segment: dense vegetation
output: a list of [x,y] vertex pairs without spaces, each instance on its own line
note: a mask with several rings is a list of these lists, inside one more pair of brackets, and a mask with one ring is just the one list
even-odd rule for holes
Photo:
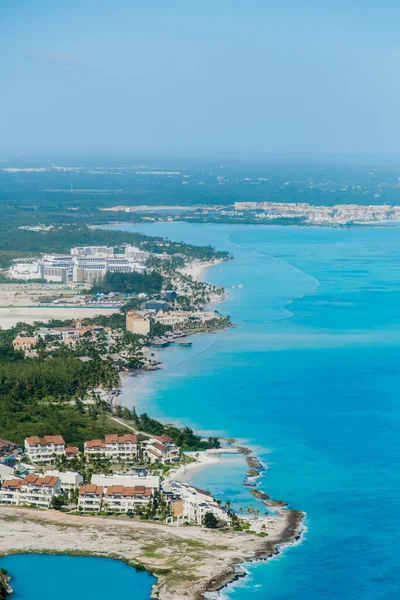
[[[109,420],[110,407],[106,401],[92,391],[99,387],[111,390],[119,384],[119,376],[112,362],[101,357],[106,350],[100,333],[96,340],[85,336],[72,348],[61,343],[48,350],[41,340],[38,346],[38,358],[24,358],[23,353],[13,349],[12,340],[20,331],[31,335],[36,326],[20,323],[13,329],[0,332],[0,438],[9,439],[23,445],[24,438],[31,435],[39,436],[61,434],[68,444],[83,448],[83,442],[88,439],[100,438],[107,434],[121,431],[121,427]],[[133,422],[139,431],[155,435],[167,434],[184,450],[201,450],[220,446],[217,438],[203,439],[188,428],[179,429],[173,426],[166,426],[145,414],[139,415],[119,406],[116,411],[116,415]],[[118,337],[115,344],[109,351],[118,352],[123,348],[128,356],[131,367],[140,366],[142,358],[141,347],[138,337],[124,330],[122,337]],[[118,314],[108,318],[104,317],[84,321],[90,323],[97,321],[109,326],[111,319],[116,320]],[[50,326],[66,326],[69,321],[54,321],[46,324]],[[83,401],[89,394],[94,402],[88,405]],[[78,359],[83,356],[91,358],[86,363]]]
[[141,414],[139,417],[133,409],[132,414],[132,419],[139,430],[145,433],[156,435],[160,435],[165,434],[169,436],[174,440],[175,444],[182,448],[182,450],[203,450],[211,448],[218,448],[220,445],[218,438],[210,437],[206,440],[204,440],[193,432],[194,431],[187,427],[181,429],[171,425],[164,425],[160,422],[151,418],[145,413]]
[[90,293],[103,293],[107,294],[111,292],[126,294],[134,294],[144,293],[148,295],[152,295],[160,293],[163,283],[163,278],[161,274],[154,271],[150,273],[139,273],[135,272],[131,273],[107,272],[103,280],[95,285],[92,289]]
[[[227,253],[215,250],[210,246],[196,246],[189,244],[167,241],[159,237],[151,237],[136,233],[107,229],[92,229],[83,224],[76,223],[72,224],[64,223],[52,231],[41,232],[17,229],[18,220],[12,224],[0,221],[0,268],[6,267],[15,259],[20,259],[28,256],[36,256],[42,253],[69,253],[72,246],[91,245],[107,245],[116,247],[127,243],[135,245],[144,250],[157,254],[166,253],[171,255],[176,254],[181,254],[190,258],[197,258],[203,260],[227,257]],[[0,220],[1,218],[1,201],[0,203]],[[36,224],[41,221],[36,220]]]
[[27,435],[53,435],[59,433],[71,444],[82,446],[83,441],[100,435],[105,432],[105,425],[110,432],[110,427],[99,418],[101,411],[95,407],[90,406],[87,411],[83,409],[83,405],[80,400],[89,388],[95,387],[101,384],[111,389],[117,382],[118,374],[108,361],[92,361],[85,363],[73,357],[46,359],[25,359],[14,356],[19,354],[6,351],[3,345],[0,368],[0,437],[14,441],[20,444]]

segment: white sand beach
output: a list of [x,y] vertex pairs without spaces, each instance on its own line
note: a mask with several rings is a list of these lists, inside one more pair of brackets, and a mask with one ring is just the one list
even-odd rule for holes
[[188,266],[181,269],[181,273],[192,276],[193,279],[197,281],[203,281],[208,268],[214,266],[223,262],[222,260],[216,260],[214,261],[203,262],[199,261],[194,261]]
[[[213,449],[197,452],[185,452],[185,456],[195,460],[195,462],[180,466],[178,469],[170,471],[170,477],[178,481],[185,481],[188,474],[194,471],[205,468],[213,464],[218,463],[224,460],[223,455],[226,454],[241,454],[234,448],[232,449]],[[245,462],[244,467],[245,469]]]

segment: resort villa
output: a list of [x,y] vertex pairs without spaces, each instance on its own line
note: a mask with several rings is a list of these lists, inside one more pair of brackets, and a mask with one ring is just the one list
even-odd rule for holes
[[51,464],[56,456],[65,456],[65,443],[63,437],[59,435],[47,436],[40,438],[36,436],[32,436],[25,439],[25,452],[28,458],[34,463]]
[[39,340],[38,336],[25,337],[25,336],[18,335],[12,342],[14,350],[17,351],[29,352],[36,346]]
[[37,336],[43,339],[52,338],[61,341],[66,344],[74,345],[82,337],[86,334],[90,334],[92,337],[104,332],[108,333],[112,330],[108,327],[106,328],[100,325],[83,325],[81,321],[77,319],[77,321],[72,322],[70,326],[48,328],[44,327],[37,330]]

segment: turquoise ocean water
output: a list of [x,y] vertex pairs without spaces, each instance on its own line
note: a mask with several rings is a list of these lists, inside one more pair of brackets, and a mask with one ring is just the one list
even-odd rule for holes
[[[237,327],[217,334],[195,336],[192,349],[170,348],[159,353],[165,367],[159,372],[129,378],[124,385],[123,403],[171,421],[189,424],[197,429],[241,438],[257,450],[269,467],[261,486],[274,498],[287,500],[290,506],[307,512],[307,532],[302,544],[288,549],[273,561],[249,565],[249,577],[221,593],[232,600],[398,600],[400,593],[398,567],[400,552],[400,520],[398,508],[400,489],[400,230],[396,228],[373,228],[341,229],[168,224],[123,227],[154,235],[168,235],[171,239],[211,245],[231,251],[236,258],[209,270],[205,279],[228,288],[228,299],[216,308],[231,316]],[[191,476],[191,481],[244,508],[255,501],[242,485],[245,467],[242,458],[234,458]],[[118,593],[102,597],[142,599],[149,596],[150,585],[130,594],[130,583],[122,579]],[[83,582],[78,594],[74,583],[69,596],[91,600],[98,597]],[[45,581],[47,565],[36,564],[36,571]],[[45,600],[45,596],[28,594],[20,600]],[[101,577],[106,572],[94,566]],[[121,564],[121,569],[138,575]],[[64,567],[69,574],[71,562]]]
[[[160,354],[164,363],[163,371],[128,380],[122,400],[154,415],[190,424],[199,429],[243,438],[256,449],[269,466],[262,487],[274,498],[285,499],[291,506],[306,512],[308,530],[302,545],[288,549],[276,560],[249,566],[250,577],[222,593],[235,600],[254,598],[277,600],[392,600],[400,598],[398,571],[400,551],[400,520],[398,506],[400,495],[400,233],[398,228],[361,228],[347,229],[162,224],[124,227],[155,235],[167,235],[172,239],[213,245],[233,252],[235,259],[208,270],[206,280],[229,288],[229,298],[217,308],[231,316],[237,327],[218,334],[196,336],[192,349],[169,349]],[[253,500],[242,486],[243,464],[233,457],[228,468],[219,466],[193,475],[191,480],[239,506],[249,506]]]

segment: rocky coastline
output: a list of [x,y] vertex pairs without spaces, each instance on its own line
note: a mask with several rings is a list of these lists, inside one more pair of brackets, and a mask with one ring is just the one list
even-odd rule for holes
[[265,560],[279,553],[283,547],[296,541],[300,537],[303,514],[298,511],[282,510],[278,518],[280,526],[264,538],[252,533],[218,530],[208,530],[198,527],[171,527],[159,524],[134,522],[128,519],[81,516],[74,516],[54,511],[39,511],[27,508],[1,507],[0,512],[0,554],[30,553],[71,554],[102,556],[122,560],[134,567],[145,569],[156,577],[152,597],[161,600],[178,600],[184,597],[188,600],[203,600],[206,593],[221,589],[245,573],[241,565],[257,560]]

